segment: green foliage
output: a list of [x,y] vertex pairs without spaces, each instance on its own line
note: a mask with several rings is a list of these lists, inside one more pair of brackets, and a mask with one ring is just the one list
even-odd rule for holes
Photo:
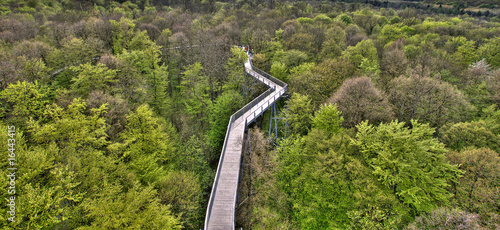
[[183,78],[181,82],[181,90],[184,95],[184,103],[186,107],[186,112],[193,117],[200,117],[203,113],[203,108],[211,104],[208,93],[209,86],[208,83],[208,77],[202,73],[203,68],[200,63],[195,63],[195,64],[188,66],[185,72],[183,72]]
[[270,74],[275,77],[285,82],[288,82],[288,70],[289,70],[285,64],[281,62],[273,62],[273,63],[270,70]]
[[100,63],[96,66],[95,66],[88,63],[77,66],[70,67],[71,70],[77,73],[77,77],[73,78],[73,83],[71,86],[72,90],[83,97],[87,97],[89,93],[96,90],[105,91],[109,91],[110,87],[112,83],[116,82],[116,78],[117,70],[108,69],[106,66]]
[[291,133],[294,134],[304,135],[309,131],[312,121],[313,105],[311,104],[311,100],[309,96],[296,93],[294,93],[288,102],[288,110],[285,110],[285,118],[289,122],[290,126]]
[[360,63],[359,67],[364,75],[371,76],[376,79],[378,79],[378,76],[380,72],[379,66],[377,62],[378,61],[370,61],[366,58],[362,58],[362,62]]
[[[79,193],[74,190],[79,184],[75,179],[75,173],[68,170],[67,166],[57,164],[54,160],[55,156],[60,155],[59,151],[55,145],[44,147],[39,146],[31,147],[26,143],[23,133],[17,126],[16,135],[12,138],[15,142],[8,142],[9,135],[1,135],[0,140],[4,143],[14,143],[14,148],[15,158],[14,165],[8,165],[10,156],[7,153],[0,156],[3,175],[9,175],[15,171],[15,185],[11,188],[6,187],[0,193],[6,200],[15,197],[15,222],[8,221],[10,207],[5,204],[9,203],[4,201],[4,205],[0,206],[0,210],[7,214],[0,217],[3,222],[4,229],[10,227],[15,229],[24,226],[28,226],[41,229],[46,228],[54,228],[58,225],[68,220],[72,215],[72,203],[78,202],[82,200],[83,193]],[[5,176],[0,179],[5,185],[9,185],[9,177]],[[1,130],[9,130],[6,125],[0,123]],[[7,168],[17,168],[17,171],[7,170]]]
[[320,75],[319,82],[315,84],[321,89],[317,91],[321,95],[321,99],[318,101],[321,101],[328,97],[343,84],[344,80],[352,77],[356,70],[356,67],[349,61],[345,59],[338,58],[333,60],[329,59],[324,60],[323,62],[317,65],[314,72]]
[[207,138],[211,146],[217,151],[221,151],[226,132],[229,119],[232,114],[242,107],[243,103],[242,96],[234,91],[228,91],[220,95],[209,108],[209,116],[210,129],[208,132]]
[[438,142],[433,136],[434,129],[425,124],[420,124],[415,121],[411,123],[412,129],[404,127],[405,124],[395,121],[387,124],[382,124],[377,127],[364,122],[357,126],[358,132],[353,144],[359,148],[367,164],[373,168],[373,175],[377,176],[379,180],[383,185],[392,190],[399,200],[418,213],[427,212],[432,210],[442,204],[447,204],[452,195],[446,189],[449,185],[447,180],[453,180],[460,172],[456,166],[451,165],[445,161],[444,155],[446,151],[443,144]]
[[495,151],[500,151],[500,137],[494,134],[490,128],[491,126],[481,119],[480,121],[474,121],[462,123],[458,123],[450,125],[445,125],[441,128],[440,133],[440,139],[447,147],[456,151],[461,151],[470,146],[481,148],[487,147]]
[[398,25],[386,24],[382,29],[380,33],[380,36],[387,42],[394,41],[400,38],[405,37],[403,30],[400,25]]
[[164,164],[169,163],[172,159],[175,148],[172,138],[168,132],[172,132],[168,124],[160,118],[155,117],[153,111],[146,105],[142,105],[134,112],[127,116],[127,121],[126,130],[120,134],[123,143],[115,143],[109,146],[110,150],[116,158],[126,163],[131,170],[135,172],[137,176],[144,185],[151,184],[155,184],[161,177],[165,175],[165,171]]
[[22,60],[26,62],[25,63],[23,69],[23,75],[28,79],[31,81],[38,81],[38,80],[45,83],[49,80],[49,73],[48,75],[49,69],[41,59],[37,59],[39,60]]
[[341,133],[332,135],[320,129],[312,129],[307,136],[286,139],[282,141],[278,149],[279,167],[277,172],[278,186],[288,195],[290,204],[282,207],[290,207],[285,213],[290,213],[301,228],[310,229],[363,229],[374,227],[393,229],[400,225],[402,216],[406,216],[408,211],[396,199],[389,189],[383,187],[371,173],[371,169],[360,161],[356,155],[354,150],[349,146],[350,138]]
[[154,45],[148,46],[142,50],[134,50],[130,52],[124,50],[122,54],[118,55],[117,57],[130,63],[138,69],[142,73],[151,74],[154,69],[158,68],[158,64],[160,61],[160,51],[158,46]]
[[80,38],[70,38],[72,39],[63,40],[60,49],[55,49],[51,52],[49,54],[47,58],[48,66],[51,67],[55,67],[59,68],[64,66],[68,66],[88,61],[103,53],[103,46],[102,42],[97,42],[90,39],[84,40]]
[[297,50],[289,50],[285,51],[280,51],[276,52],[273,58],[273,63],[276,62],[281,62],[285,64],[288,68],[292,68],[299,65],[307,60],[308,60],[307,54],[301,51]]
[[227,84],[229,89],[236,89],[244,88],[244,86],[249,84],[248,79],[245,73],[244,67],[244,63],[247,61],[248,57],[244,50],[236,46],[231,48],[232,57],[228,61],[226,68],[229,73],[229,79]]
[[[160,1],[115,1],[93,0],[89,5],[73,0],[0,0],[1,27],[0,32],[0,122],[15,126],[25,137],[16,137],[19,162],[18,222],[2,228],[47,229],[198,229],[202,227],[206,200],[213,184],[214,168],[230,116],[262,88],[242,71],[247,57],[241,49],[220,44],[249,44],[256,53],[253,60],[256,66],[287,82],[292,97],[285,115],[292,134],[274,150],[263,133],[249,145],[252,149],[245,161],[250,180],[247,192],[240,194],[242,215],[235,219],[248,229],[401,229],[417,218],[408,228],[438,228],[499,226],[497,158],[499,146],[500,114],[492,105],[500,103],[498,17],[484,20],[470,16],[422,15],[420,11],[365,7],[356,3],[318,3],[275,1],[169,1],[169,6],[161,6]],[[459,151],[448,154],[448,160],[464,171],[464,177],[457,179],[458,170],[442,161],[443,149],[430,135],[439,136],[447,148]],[[451,193],[456,195],[448,200],[454,206],[475,214],[440,208]],[[421,125],[410,124],[414,118],[441,131],[436,135]],[[395,116],[411,128],[389,123]],[[456,9],[445,7],[439,11],[456,11],[464,6],[456,3]],[[0,159],[4,168],[7,161],[4,154]],[[0,183],[7,184],[8,178],[2,177]],[[0,195],[9,198],[3,189]]]
[[401,18],[397,16],[392,17],[389,21],[390,23],[391,24],[396,24],[401,22]]
[[456,52],[454,54],[455,60],[463,67],[467,67],[474,62],[479,60],[476,50],[475,43],[474,41],[466,41],[466,42],[458,47]]
[[496,38],[489,39],[479,47],[478,52],[480,56],[486,58],[487,62],[488,63],[495,67],[500,68],[500,54],[497,54],[499,53],[494,51],[500,49],[500,38],[498,37],[494,37]]
[[341,115],[341,112],[337,110],[337,106],[335,105],[329,104],[327,105],[322,105],[320,109],[316,112],[312,120],[312,128],[317,128],[328,132],[333,134],[338,133],[339,133],[343,130],[340,126],[344,119]]
[[320,55],[320,57],[325,58],[329,58],[333,59],[342,55],[342,50],[340,46],[336,40],[331,39],[324,42],[323,45]]
[[172,212],[177,214],[184,226],[190,228],[195,228],[201,223],[197,223],[198,212],[205,207],[201,207],[201,186],[198,177],[193,172],[175,171],[171,171],[165,178],[158,182],[157,186],[158,188],[158,195],[160,202],[166,205],[170,205]]
[[153,70],[151,74],[146,75],[149,86],[149,102],[151,106],[155,109],[158,114],[165,115],[169,115],[171,107],[171,99],[167,96],[167,91],[169,83],[169,73],[166,65],[162,65],[157,67]]
[[81,229],[94,229],[98,228],[109,229],[122,229],[126,228],[137,229],[151,228],[160,229],[181,229],[180,220],[173,215],[167,206],[160,205],[155,191],[151,186],[143,187],[138,183],[134,183],[132,188],[127,191],[119,184],[109,182],[105,182],[103,190],[99,195],[92,199],[86,199],[83,204],[84,210],[88,213],[87,216],[92,219],[92,225]]
[[44,111],[44,115],[49,122],[45,124],[38,120],[34,120],[30,119],[28,123],[28,128],[30,135],[30,142],[40,145],[49,145],[53,143],[57,144],[61,148],[72,148],[88,146],[95,148],[99,148],[108,143],[106,139],[106,126],[105,121],[102,115],[107,109],[106,104],[98,108],[90,109],[90,113],[87,113],[87,107],[85,102],[80,98],[75,98],[66,111],[56,105],[49,107]]
[[311,62],[309,63],[304,63],[298,66],[297,66],[290,70],[290,73],[293,74],[303,74],[307,72],[313,71],[315,67],[315,63]]
[[47,88],[37,82],[31,83],[23,81],[23,82],[18,81],[18,82],[14,84],[10,84],[7,88],[0,93],[0,97],[9,103],[13,106],[12,114],[21,117],[38,119],[42,118],[46,105],[48,105],[49,101],[48,99],[49,93]]
[[346,25],[350,25],[349,24],[353,23],[353,21],[351,17],[346,14],[342,14],[338,16],[338,20],[346,24]]
[[412,119],[418,119],[423,122],[427,122],[434,126],[440,126],[451,121],[461,121],[467,113],[473,109],[464,96],[457,88],[450,84],[434,78],[420,75],[418,70],[409,71],[409,77],[402,76],[393,80],[389,92],[389,100],[395,107],[396,117],[403,121],[408,122]]
[[374,45],[372,40],[364,40],[356,44],[356,46],[349,46],[344,52],[343,56],[350,61],[357,67],[361,67],[360,66],[364,59],[370,63],[374,63],[378,65],[377,50]]
[[119,22],[113,20],[109,20],[112,26],[113,34],[113,48],[114,54],[121,54],[124,48],[127,48],[127,44],[133,36],[134,34],[133,30],[134,32],[135,25],[134,21],[125,17],[121,17]]
[[128,49],[133,50],[144,50],[148,48],[156,45],[155,43],[151,41],[148,35],[146,30],[139,32],[136,32],[135,36],[133,37],[132,38],[128,44]]
[[312,24],[314,23],[314,19],[309,18],[305,17],[301,17],[296,20],[302,24]]
[[[469,148],[460,152],[452,152],[447,154],[447,158],[450,163],[459,165],[459,169],[463,170],[464,173],[462,177],[456,181],[453,181],[452,185],[449,189],[454,195],[452,202],[457,206],[463,209],[480,215],[482,220],[486,222],[487,220],[500,214],[497,201],[500,199],[500,157],[497,152],[486,148]],[[497,221],[497,226],[500,225]]]
[[317,15],[314,19],[314,21],[321,22],[327,24],[332,23],[332,19],[327,16],[328,15],[322,14]]
[[488,127],[495,135],[499,135],[500,133],[500,111],[496,105],[492,105],[487,108],[483,109],[483,114],[484,114],[482,118],[486,123]]

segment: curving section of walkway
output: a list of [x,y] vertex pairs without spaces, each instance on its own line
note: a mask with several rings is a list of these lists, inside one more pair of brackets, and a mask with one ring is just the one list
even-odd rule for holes
[[251,55],[248,54],[249,58],[245,64],[245,72],[249,75],[262,82],[270,88],[231,116],[225,138],[214,182],[207,209],[204,228],[208,230],[222,229],[226,230],[235,228],[235,211],[237,199],[237,192],[241,161],[244,133],[248,124],[252,123],[255,119],[261,115],[281,97],[287,91],[287,84],[254,67],[251,62]]

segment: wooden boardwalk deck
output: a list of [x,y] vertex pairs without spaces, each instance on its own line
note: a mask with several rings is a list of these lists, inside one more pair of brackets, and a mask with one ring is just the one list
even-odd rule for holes
[[226,230],[235,228],[235,210],[237,199],[237,192],[241,161],[243,142],[243,138],[247,125],[251,123],[279,99],[286,91],[287,85],[279,80],[253,67],[251,63],[251,57],[249,54],[249,59],[245,64],[245,69],[246,73],[267,85],[269,89],[237,112],[231,116],[228,127],[214,182],[207,209],[205,224],[205,229],[222,229]]

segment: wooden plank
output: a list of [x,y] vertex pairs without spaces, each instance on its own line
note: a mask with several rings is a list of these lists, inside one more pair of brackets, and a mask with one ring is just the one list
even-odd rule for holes
[[283,93],[282,88],[267,78],[252,70],[252,66],[248,60],[245,64],[245,70],[252,76],[275,90],[274,92],[267,96],[234,121],[228,133],[224,152],[220,155],[223,156],[222,163],[219,168],[217,187],[212,188],[212,193],[211,197],[213,197],[212,204],[208,207],[207,214],[206,221],[205,225],[207,229],[234,229],[235,199],[236,191],[237,193],[243,143],[243,137],[245,129],[245,120],[250,123],[258,117],[280,98]]

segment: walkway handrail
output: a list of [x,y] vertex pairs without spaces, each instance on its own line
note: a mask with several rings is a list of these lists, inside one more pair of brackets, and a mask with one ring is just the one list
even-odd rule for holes
[[[208,204],[204,226],[204,229],[208,229],[209,221],[211,214],[216,191],[224,159],[227,147],[229,136],[232,128],[244,122],[244,127],[255,120],[259,116],[271,105],[285,93],[287,88],[287,84],[280,80],[271,76],[263,71],[252,66],[250,54],[248,60],[250,68],[245,67],[245,72],[249,75],[269,86],[273,85],[271,82],[274,83],[274,87],[271,87],[256,98],[231,115],[226,134],[214,181]],[[264,100],[272,94],[272,99],[269,99],[260,106],[254,109],[252,115],[252,109]],[[244,115],[250,110],[250,114],[237,124],[234,122]],[[231,217],[232,229],[235,229],[234,212]],[[280,86],[278,92],[276,86]],[[237,192],[234,195],[236,201]],[[253,118],[249,119],[253,114]],[[239,171],[238,173],[238,179],[239,177]]]
[[[220,157],[219,162],[216,173],[212,189],[216,188],[219,180],[219,176],[225,152],[229,134],[234,122],[249,110],[263,99],[272,93],[275,90],[272,88],[270,88],[254,99],[232,115],[231,115],[227,130],[225,137],[222,151]],[[208,219],[210,216],[213,204],[214,195],[213,191],[210,196],[208,205],[207,210],[205,224],[204,228],[207,229],[208,225]]]
[[234,113],[230,118],[225,137],[222,151],[219,159],[219,163],[217,169],[213,185],[208,204],[206,216],[205,221],[204,229],[208,229],[208,219],[210,216],[213,204],[214,194],[212,189],[216,188],[219,180],[219,176],[220,172],[227,146],[228,139],[232,125],[234,122]]
[[251,59],[249,59],[250,65],[252,70],[258,73],[266,78],[270,79],[272,81],[276,84],[286,89],[287,89],[287,84],[284,82],[263,71],[253,66]]

